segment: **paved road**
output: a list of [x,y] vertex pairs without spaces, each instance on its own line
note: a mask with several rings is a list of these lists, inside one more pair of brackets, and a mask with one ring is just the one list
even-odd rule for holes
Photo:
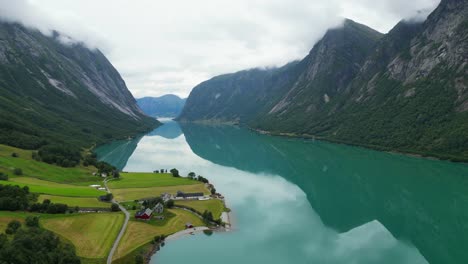
[[[118,246],[119,242],[124,234],[125,231],[127,227],[128,222],[130,218],[130,215],[128,211],[121,205],[116,201],[113,198],[112,202],[118,204],[119,207],[122,212],[124,212],[125,216],[125,220],[123,225],[112,247],[107,259],[107,264],[111,264],[112,262],[113,256]],[[108,193],[110,193],[110,192],[107,186],[107,180],[108,179],[104,180],[104,185]]]

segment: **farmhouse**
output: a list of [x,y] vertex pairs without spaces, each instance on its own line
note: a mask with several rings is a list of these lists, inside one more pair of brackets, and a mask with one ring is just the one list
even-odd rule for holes
[[163,199],[163,202],[166,202],[170,200],[171,199],[171,195],[167,193],[163,193],[163,195],[162,193],[160,197]]
[[181,199],[198,199],[204,196],[204,194],[202,193],[185,193],[181,191],[177,191],[177,193],[176,198]]
[[164,207],[161,203],[158,203],[158,205],[157,203],[153,209],[154,213],[158,213],[159,214],[163,213]]
[[148,220],[151,218],[153,211],[151,209],[147,208],[148,209],[144,209],[140,211],[136,212],[135,217],[135,218],[139,219]]

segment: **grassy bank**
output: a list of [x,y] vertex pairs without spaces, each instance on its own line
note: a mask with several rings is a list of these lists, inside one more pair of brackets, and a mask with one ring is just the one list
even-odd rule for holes
[[175,216],[162,226],[151,224],[151,220],[150,222],[141,221],[133,219],[129,222],[128,227],[120,243],[114,258],[115,260],[122,258],[153,240],[154,237],[158,235],[169,235],[185,229],[185,224],[189,222],[196,226],[202,226],[205,224],[195,215],[182,209],[169,209],[168,212],[175,214]]

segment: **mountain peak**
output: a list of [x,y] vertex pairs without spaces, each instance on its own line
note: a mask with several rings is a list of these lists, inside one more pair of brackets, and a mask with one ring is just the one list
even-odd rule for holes
[[157,117],[177,117],[180,113],[185,104],[186,99],[183,99],[176,95],[172,94],[168,94],[157,97],[145,97],[137,99],[137,103],[144,113],[150,116]]

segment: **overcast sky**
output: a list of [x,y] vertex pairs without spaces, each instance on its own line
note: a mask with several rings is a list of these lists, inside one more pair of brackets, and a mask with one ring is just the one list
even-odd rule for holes
[[441,0],[228,0],[192,0],[180,1],[140,0],[136,1],[126,0],[0,0],[0,14],[4,19],[18,21],[28,26],[37,28],[44,32],[55,29],[102,51],[122,75],[134,97],[155,96],[171,93],[186,97],[194,86],[203,81],[217,75],[254,67],[280,66],[290,61],[303,58],[328,28],[340,25],[343,17],[350,18],[384,33],[391,29],[399,20],[412,17],[419,13],[423,16],[433,10]]

